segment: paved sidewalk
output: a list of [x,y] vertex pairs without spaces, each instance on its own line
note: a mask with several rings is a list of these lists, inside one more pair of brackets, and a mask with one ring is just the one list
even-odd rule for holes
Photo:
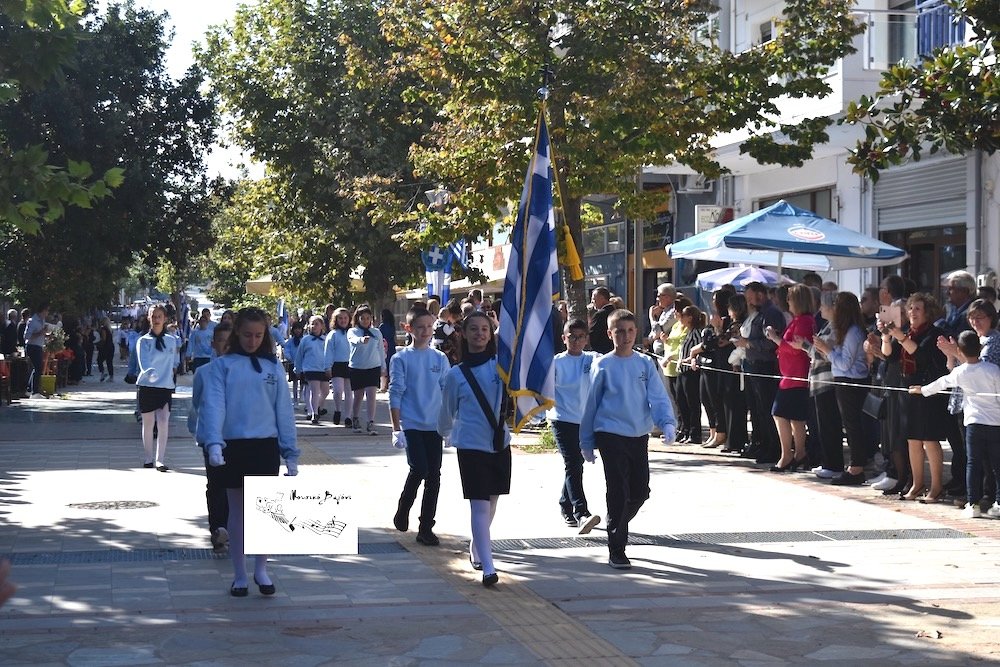
[[[652,446],[652,496],[635,520],[631,572],[608,568],[602,527],[583,537],[562,525],[557,506],[562,461],[555,454],[515,452],[512,495],[501,499],[493,530],[501,582],[495,589],[483,589],[467,562],[468,506],[461,496],[455,453],[446,449],[437,527],[443,545],[427,549],[390,526],[406,467],[404,454],[390,447],[386,405],[379,395],[380,436],[354,435],[340,426],[299,424],[303,477],[349,475],[366,494],[359,556],[274,556],[269,569],[279,592],[273,597],[230,598],[231,563],[208,549],[202,459],[183,426],[189,388],[178,389],[165,474],[140,468],[139,430],[132,415],[133,387],[89,382],[60,397],[0,407],[0,554],[11,559],[18,593],[0,612],[0,663],[7,665],[204,665],[629,664],[670,665],[877,664],[881,665],[974,664],[1000,661],[1000,521],[959,519],[955,507],[896,502],[863,488],[833,488],[802,474],[771,475],[752,464],[698,448]],[[604,513],[601,462],[586,468],[585,483],[593,512]]]

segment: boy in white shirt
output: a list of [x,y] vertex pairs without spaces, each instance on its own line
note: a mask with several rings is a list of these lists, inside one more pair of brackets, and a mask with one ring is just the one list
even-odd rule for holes
[[[946,375],[925,386],[910,386],[909,393],[927,396],[957,387],[963,389],[963,405],[967,455],[966,477],[967,501],[962,513],[963,518],[979,518],[982,514],[979,504],[983,490],[983,459],[987,457],[993,468],[995,479],[1000,480],[1000,395],[1000,368],[993,363],[981,361],[979,357],[982,345],[978,334],[973,331],[964,331],[958,336],[958,352],[965,362]],[[998,485],[994,504],[986,513],[991,518],[1000,518],[1000,485]]]

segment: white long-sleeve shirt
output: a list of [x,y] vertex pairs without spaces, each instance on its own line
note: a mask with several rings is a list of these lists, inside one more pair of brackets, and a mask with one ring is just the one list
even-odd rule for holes
[[988,362],[980,361],[972,364],[965,363],[955,368],[947,375],[943,376],[921,388],[922,395],[927,396],[938,393],[946,389],[958,387],[964,391],[963,401],[964,425],[975,424],[1000,426],[1000,395],[989,396],[981,394],[1000,394],[1000,367]]

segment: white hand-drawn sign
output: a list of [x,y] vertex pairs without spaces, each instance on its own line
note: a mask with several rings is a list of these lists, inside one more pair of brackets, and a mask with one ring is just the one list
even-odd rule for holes
[[273,554],[300,555],[323,554],[358,554],[357,498],[354,494],[332,483],[315,480],[302,480],[296,477],[245,477],[244,484],[245,551],[248,554]]

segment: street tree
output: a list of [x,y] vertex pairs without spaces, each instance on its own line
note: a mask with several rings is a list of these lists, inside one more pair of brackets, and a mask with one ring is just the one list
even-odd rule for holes
[[408,150],[430,124],[424,105],[405,102],[402,92],[415,78],[363,77],[348,58],[355,48],[382,62],[392,54],[378,27],[378,18],[371,4],[335,0],[266,0],[239,8],[231,24],[212,28],[198,55],[231,121],[232,141],[267,166],[263,183],[242,185],[233,204],[223,218],[235,229],[219,231],[222,248],[235,241],[257,243],[248,254],[253,263],[244,270],[274,277],[282,292],[325,302],[333,297],[347,303],[358,297],[348,293],[352,273],[360,269],[368,300],[388,298],[394,285],[406,285],[420,273],[419,257],[414,250],[403,248],[394,237],[395,227],[371,218],[369,202],[360,194],[377,190],[393,193],[394,200],[409,197],[422,186],[413,182]]
[[[24,233],[37,233],[42,224],[60,218],[66,206],[89,207],[110,194],[111,190],[121,184],[122,174],[118,167],[111,167],[95,178],[91,167],[81,155],[65,156],[62,165],[49,164],[49,151],[44,143],[14,144],[0,124],[0,236],[5,236],[12,227]],[[4,0],[0,5],[0,94],[0,106],[15,102],[26,91],[34,91],[61,80],[66,69],[73,66],[81,16],[86,6],[84,2],[60,0]]]
[[980,149],[990,155],[1000,148],[1000,64],[997,59],[1000,48],[1000,3],[996,0],[962,0],[954,4],[960,20],[968,20],[974,37],[969,43],[939,48],[918,62],[901,62],[888,69],[881,78],[878,91],[873,96],[865,96],[849,106],[844,122],[863,126],[865,135],[857,144],[848,160],[860,172],[877,181],[881,170],[908,160],[919,161],[924,151],[934,154],[942,149],[957,155]]
[[168,42],[164,30],[165,15],[137,9],[128,3],[109,7],[105,14],[91,17],[80,27],[73,67],[66,71],[62,81],[49,83],[36,90],[23,92],[17,101],[0,108],[0,124],[14,145],[45,144],[52,158],[85,154],[97,174],[112,168],[121,169],[125,180],[112,196],[92,205],[67,208],[64,215],[33,235],[14,229],[0,241],[0,275],[17,289],[17,298],[31,302],[44,297],[61,310],[81,309],[109,302],[137,252],[150,267],[161,254],[180,265],[201,249],[207,223],[185,213],[204,196],[203,157],[213,140],[217,123],[214,100],[200,92],[202,76],[195,67],[180,81],[171,80],[163,65]]
[[[862,29],[851,15],[850,0],[789,0],[780,21],[779,31],[769,43],[735,54],[703,30],[715,3],[692,0],[514,0],[475,2],[464,0],[386,0],[380,9],[384,34],[398,51],[376,68],[395,76],[404,71],[421,79],[404,94],[440,110],[433,127],[412,148],[417,178],[443,183],[452,194],[450,224],[473,236],[485,235],[497,219],[500,206],[518,197],[530,146],[542,69],[549,71],[547,108],[562,212],[578,248],[582,247],[580,212],[584,196],[596,194],[616,195],[621,209],[632,218],[648,217],[663,200],[663,193],[636,192],[636,177],[644,165],[683,164],[711,177],[719,172],[711,141],[718,134],[749,129],[750,137],[741,148],[762,162],[797,166],[810,156],[813,144],[826,140],[826,116],[784,126],[776,123],[782,99],[822,96],[830,90],[823,77],[834,62],[852,51],[851,41]],[[583,280],[570,284],[571,309],[582,315],[585,299]],[[387,211],[387,220],[401,213]]]

